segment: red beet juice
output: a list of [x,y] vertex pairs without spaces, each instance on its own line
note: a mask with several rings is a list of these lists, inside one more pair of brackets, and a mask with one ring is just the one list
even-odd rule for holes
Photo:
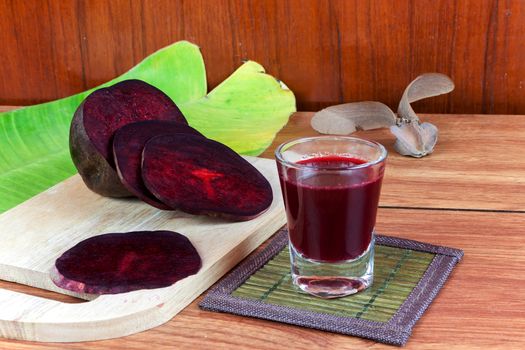
[[[371,241],[375,221],[383,173],[372,175],[372,169],[362,168],[358,166],[367,162],[361,159],[339,156],[324,156],[299,161],[298,164],[307,165],[299,170],[291,168],[284,181],[281,178],[281,185],[286,202],[290,240],[297,252],[305,258],[323,262],[339,262],[357,258],[367,250]],[[329,169],[339,170],[331,173]],[[346,168],[349,171],[339,171]]]

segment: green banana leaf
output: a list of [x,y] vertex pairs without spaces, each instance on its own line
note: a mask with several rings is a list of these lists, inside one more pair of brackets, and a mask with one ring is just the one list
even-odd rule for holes
[[276,134],[287,122],[289,117],[295,110],[295,96],[285,85],[265,73],[262,66],[252,61],[247,61],[223,82],[208,94],[204,61],[198,47],[186,41],[181,41],[153,53],[126,73],[96,88],[63,99],[6,112],[0,114],[0,212],[7,210],[58,183],[76,173],[70,157],[68,143],[70,122],[76,109],[85,97],[94,90],[127,79],[141,79],[159,88],[174,100],[181,109],[190,124],[206,136],[228,145],[239,153],[247,155],[259,155],[270,145]]

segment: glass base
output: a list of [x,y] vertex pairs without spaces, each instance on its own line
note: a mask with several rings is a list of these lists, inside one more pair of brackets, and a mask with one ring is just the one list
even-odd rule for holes
[[355,259],[334,263],[321,262],[305,258],[290,244],[291,271],[294,284],[304,291],[315,296],[323,298],[335,298],[347,296],[361,291],[372,285],[373,281],[374,253],[374,238],[372,238],[370,245],[362,255]]

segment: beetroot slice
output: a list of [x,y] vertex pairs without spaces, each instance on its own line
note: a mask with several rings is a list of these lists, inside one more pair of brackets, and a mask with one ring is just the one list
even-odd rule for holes
[[110,87],[97,90],[86,99],[83,109],[83,120],[86,133],[95,147],[108,162],[112,165],[112,138],[115,131],[124,125],[134,122],[148,120],[166,120],[187,123],[182,113],[172,100],[160,90],[149,84],[139,80],[125,80]]
[[154,197],[146,187],[142,179],[141,173],[142,153],[144,146],[148,140],[155,136],[179,133],[186,133],[204,137],[196,130],[187,125],[176,122],[164,121],[143,121],[125,125],[116,131],[113,140],[113,151],[117,172],[124,186],[133,194],[145,202],[158,208],[167,210],[172,209]]
[[103,294],[113,294],[142,289],[151,289],[169,286],[186,277],[197,273],[201,266],[201,259],[198,253],[188,238],[176,232],[168,231],[139,231],[124,233],[112,233],[95,236],[82,241],[64,253],[56,260],[54,269],[51,273],[52,280],[58,287],[80,293]]
[[221,143],[200,137],[186,134],[178,134],[153,137],[147,142],[143,152],[142,175],[146,187],[162,202],[173,208],[177,208],[192,214],[205,214],[213,216],[219,216],[233,220],[249,220],[259,215],[269,207],[273,199],[272,188],[264,176],[248,162],[229,148]]

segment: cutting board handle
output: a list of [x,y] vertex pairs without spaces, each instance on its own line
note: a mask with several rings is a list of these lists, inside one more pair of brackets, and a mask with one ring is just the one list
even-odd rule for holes
[[[0,288],[0,337],[34,341],[57,342],[73,342],[115,338],[139,332],[159,325],[169,320],[169,313],[163,312],[161,298],[146,298],[151,302],[145,303],[141,292],[112,295],[103,295],[93,300],[82,303],[65,303],[5,289]],[[137,322],[138,318],[142,322]]]

